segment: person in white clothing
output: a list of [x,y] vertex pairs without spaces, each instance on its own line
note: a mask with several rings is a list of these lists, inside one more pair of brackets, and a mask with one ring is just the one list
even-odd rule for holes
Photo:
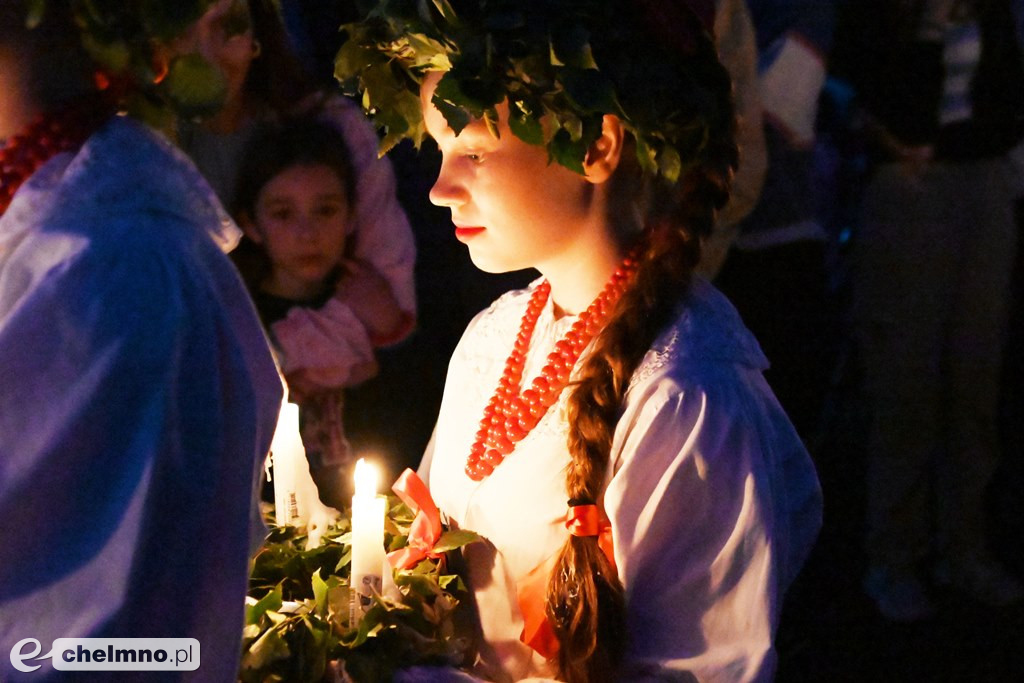
[[[821,523],[821,492],[809,455],[762,377],[766,359],[730,304],[711,285],[693,276],[701,242],[726,200],[736,152],[729,78],[714,52],[712,2],[574,2],[497,15],[487,3],[462,3],[427,16],[393,8],[349,29],[352,37],[339,54],[342,76],[356,76],[370,89],[365,100],[388,126],[410,111],[374,95],[394,64],[404,65],[423,116],[406,121],[410,134],[429,133],[444,157],[430,200],[451,210],[454,229],[478,267],[491,273],[534,266],[543,276],[526,289],[506,294],[472,321],[452,359],[437,427],[420,469],[449,524],[479,532],[486,540],[465,548],[466,576],[478,612],[482,636],[470,674],[485,680],[553,679],[574,682],[664,680],[767,681],[775,670],[774,638],[784,594],[809,552]],[[406,680],[462,680],[466,672],[416,670]],[[639,80],[630,68],[652,70]],[[384,54],[367,56],[368,44]]]

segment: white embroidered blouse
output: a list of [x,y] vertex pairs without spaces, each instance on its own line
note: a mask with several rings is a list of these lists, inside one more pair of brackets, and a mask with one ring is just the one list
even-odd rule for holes
[[[709,284],[697,279],[673,323],[656,341],[633,376],[613,439],[612,462],[604,503],[613,531],[615,558],[626,591],[629,644],[624,679],[727,681],[770,680],[775,666],[773,640],[784,592],[806,558],[821,523],[820,487],[808,454],[762,376],[767,361],[728,300]],[[475,483],[462,472],[484,408],[501,375],[535,282],[529,289],[506,294],[470,323],[451,361],[438,423],[420,469],[441,509],[455,525],[481,533],[488,541],[467,547],[468,581],[476,599],[485,641],[480,676],[503,682],[552,675],[543,659],[518,640],[524,624],[516,601],[516,581],[557,551],[567,538],[564,470],[569,461],[565,412],[569,389],[488,479]],[[571,327],[574,317],[555,318],[550,300],[537,323],[523,374],[527,381],[538,373],[556,341]]]

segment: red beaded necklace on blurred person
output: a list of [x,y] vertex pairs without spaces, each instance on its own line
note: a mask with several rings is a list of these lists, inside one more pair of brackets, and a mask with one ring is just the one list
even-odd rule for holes
[[614,272],[597,298],[578,317],[564,337],[556,343],[547,363],[525,392],[520,390],[526,356],[536,323],[550,295],[550,283],[545,279],[534,291],[528,304],[512,351],[506,361],[502,377],[486,408],[467,461],[465,472],[473,481],[483,481],[514,449],[516,444],[527,436],[557,399],[567,384],[573,368],[580,355],[594,337],[605,325],[618,300],[628,285],[637,268],[635,256],[630,255]]
[[61,110],[36,117],[23,131],[9,138],[0,149],[0,215],[5,213],[19,187],[51,158],[60,153],[78,149],[111,111],[104,98],[88,97]]

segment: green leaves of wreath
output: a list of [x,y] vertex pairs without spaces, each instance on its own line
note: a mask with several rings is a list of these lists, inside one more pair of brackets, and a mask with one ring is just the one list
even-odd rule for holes
[[[394,579],[400,595],[377,596],[358,624],[349,623],[351,546],[350,516],[344,515],[325,534],[320,545],[306,550],[306,536],[294,527],[274,527],[252,564],[239,679],[246,683],[322,681],[329,667],[340,668],[354,681],[389,681],[396,670],[413,665],[457,666],[465,664],[471,644],[459,596],[467,589],[459,576],[448,571],[445,560],[426,559],[411,569],[395,572]],[[384,538],[390,551],[404,548],[414,516],[409,508],[395,497],[390,497]],[[479,540],[479,535],[467,530],[445,530],[433,550],[443,554]]]
[[[497,105],[507,99],[511,132],[526,142],[546,146],[550,159],[581,174],[586,151],[600,133],[603,114],[616,114],[636,137],[638,161],[645,170],[676,182],[687,162],[698,157],[708,139],[699,87],[680,81],[680,69],[671,67],[635,39],[636,32],[623,27],[612,2],[598,0],[498,0],[459,3],[459,15],[448,0],[383,0],[368,8],[365,20],[342,27],[348,36],[337,55],[334,73],[348,93],[358,96],[382,133],[381,154],[406,137],[418,147],[425,135],[418,96],[419,84],[428,71],[445,71],[432,100],[456,133],[474,119],[482,119],[497,136]],[[656,88],[673,91],[673,97],[650,97],[652,81]]]

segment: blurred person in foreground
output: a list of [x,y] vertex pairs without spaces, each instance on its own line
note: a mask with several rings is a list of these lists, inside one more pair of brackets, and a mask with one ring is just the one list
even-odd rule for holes
[[[109,5],[91,14],[75,3],[47,2],[40,25],[28,30],[29,2],[4,2],[0,27],[0,73],[19,76],[17,86],[6,88],[0,131],[4,171],[0,229],[0,442],[0,548],[0,679],[41,681],[58,676],[47,655],[55,638],[196,638],[201,646],[200,679],[231,682],[236,677],[249,552],[260,527],[254,504],[254,490],[280,407],[282,386],[259,322],[239,277],[225,254],[240,234],[192,163],[148,121],[171,130],[174,112],[212,111],[223,89],[221,76],[196,51],[224,33],[218,29],[230,0]],[[117,680],[180,680],[188,673],[129,672]],[[80,50],[84,43],[100,57],[119,54],[121,69],[93,64]],[[80,672],[83,680],[111,680],[114,673]]]

